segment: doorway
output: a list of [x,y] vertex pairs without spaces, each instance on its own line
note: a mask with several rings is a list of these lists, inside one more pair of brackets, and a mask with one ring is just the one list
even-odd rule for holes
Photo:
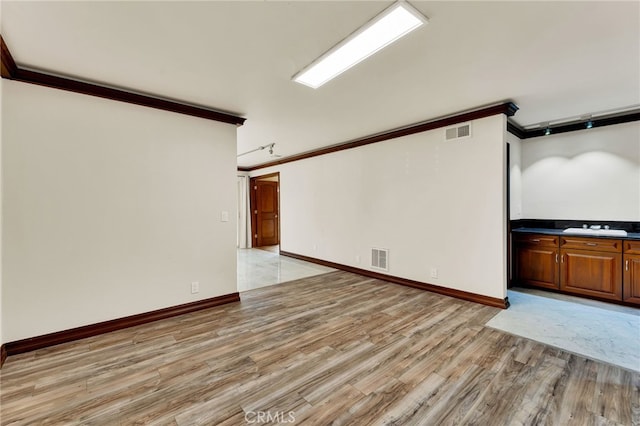
[[250,178],[250,201],[252,245],[254,247],[276,246],[280,244],[279,192],[279,172]]

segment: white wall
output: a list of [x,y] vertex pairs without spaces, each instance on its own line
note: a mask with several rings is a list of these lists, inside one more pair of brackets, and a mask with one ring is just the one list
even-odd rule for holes
[[[444,142],[444,128],[255,171],[252,176],[279,171],[281,194],[281,246],[282,250],[370,270],[370,251],[373,246],[391,250],[388,274],[498,298],[506,297],[506,242],[505,116],[499,115],[472,122],[472,138]],[[432,278],[429,271],[433,267],[438,268],[438,278]]]
[[522,141],[522,206],[524,218],[547,219],[640,221],[640,122],[635,122],[530,139]]
[[[123,103],[5,80],[2,94],[3,144],[3,202],[4,228],[2,247],[3,255],[3,341],[11,341],[217,296],[236,292],[236,126]],[[200,292],[192,296],[190,289],[191,281],[200,281]],[[222,210],[229,211],[229,222],[220,222]]]
[[522,157],[522,143],[520,139],[511,133],[507,133],[506,139],[510,146],[510,219],[513,220],[522,219]]

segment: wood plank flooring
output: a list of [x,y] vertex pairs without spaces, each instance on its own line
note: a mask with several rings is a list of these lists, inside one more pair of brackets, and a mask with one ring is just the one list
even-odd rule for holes
[[336,272],[243,293],[240,302],[8,358],[0,374],[0,424],[44,424],[121,425],[138,424],[183,425],[303,424],[382,425],[636,425],[640,424],[640,375],[483,326],[496,313],[497,309],[342,272]]

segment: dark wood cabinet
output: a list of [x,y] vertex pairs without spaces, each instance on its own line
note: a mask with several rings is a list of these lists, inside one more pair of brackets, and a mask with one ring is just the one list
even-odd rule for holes
[[623,279],[624,283],[623,300],[630,303],[636,303],[640,304],[640,241],[626,241],[624,245],[624,256],[623,260],[624,264],[624,277]]
[[583,250],[568,248],[561,248],[560,277],[560,289],[567,292],[607,299],[616,300],[622,300],[622,253],[603,252],[594,250]]
[[553,236],[532,234],[526,234],[524,235],[518,235],[514,238],[515,248],[514,264],[516,281],[523,284],[546,288],[559,289],[558,274],[558,238]]
[[542,234],[513,233],[514,246],[513,261],[515,283],[556,290],[567,293],[614,301],[622,301],[634,304],[640,304],[640,241],[615,239],[566,236],[558,236]]

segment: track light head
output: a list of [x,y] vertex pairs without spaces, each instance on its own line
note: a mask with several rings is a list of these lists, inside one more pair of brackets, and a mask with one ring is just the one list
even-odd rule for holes
[[269,152],[272,156],[273,154],[273,148],[275,144],[276,143],[269,143],[271,144],[267,144],[246,152],[237,155],[237,157],[240,157],[244,155],[269,148]]

